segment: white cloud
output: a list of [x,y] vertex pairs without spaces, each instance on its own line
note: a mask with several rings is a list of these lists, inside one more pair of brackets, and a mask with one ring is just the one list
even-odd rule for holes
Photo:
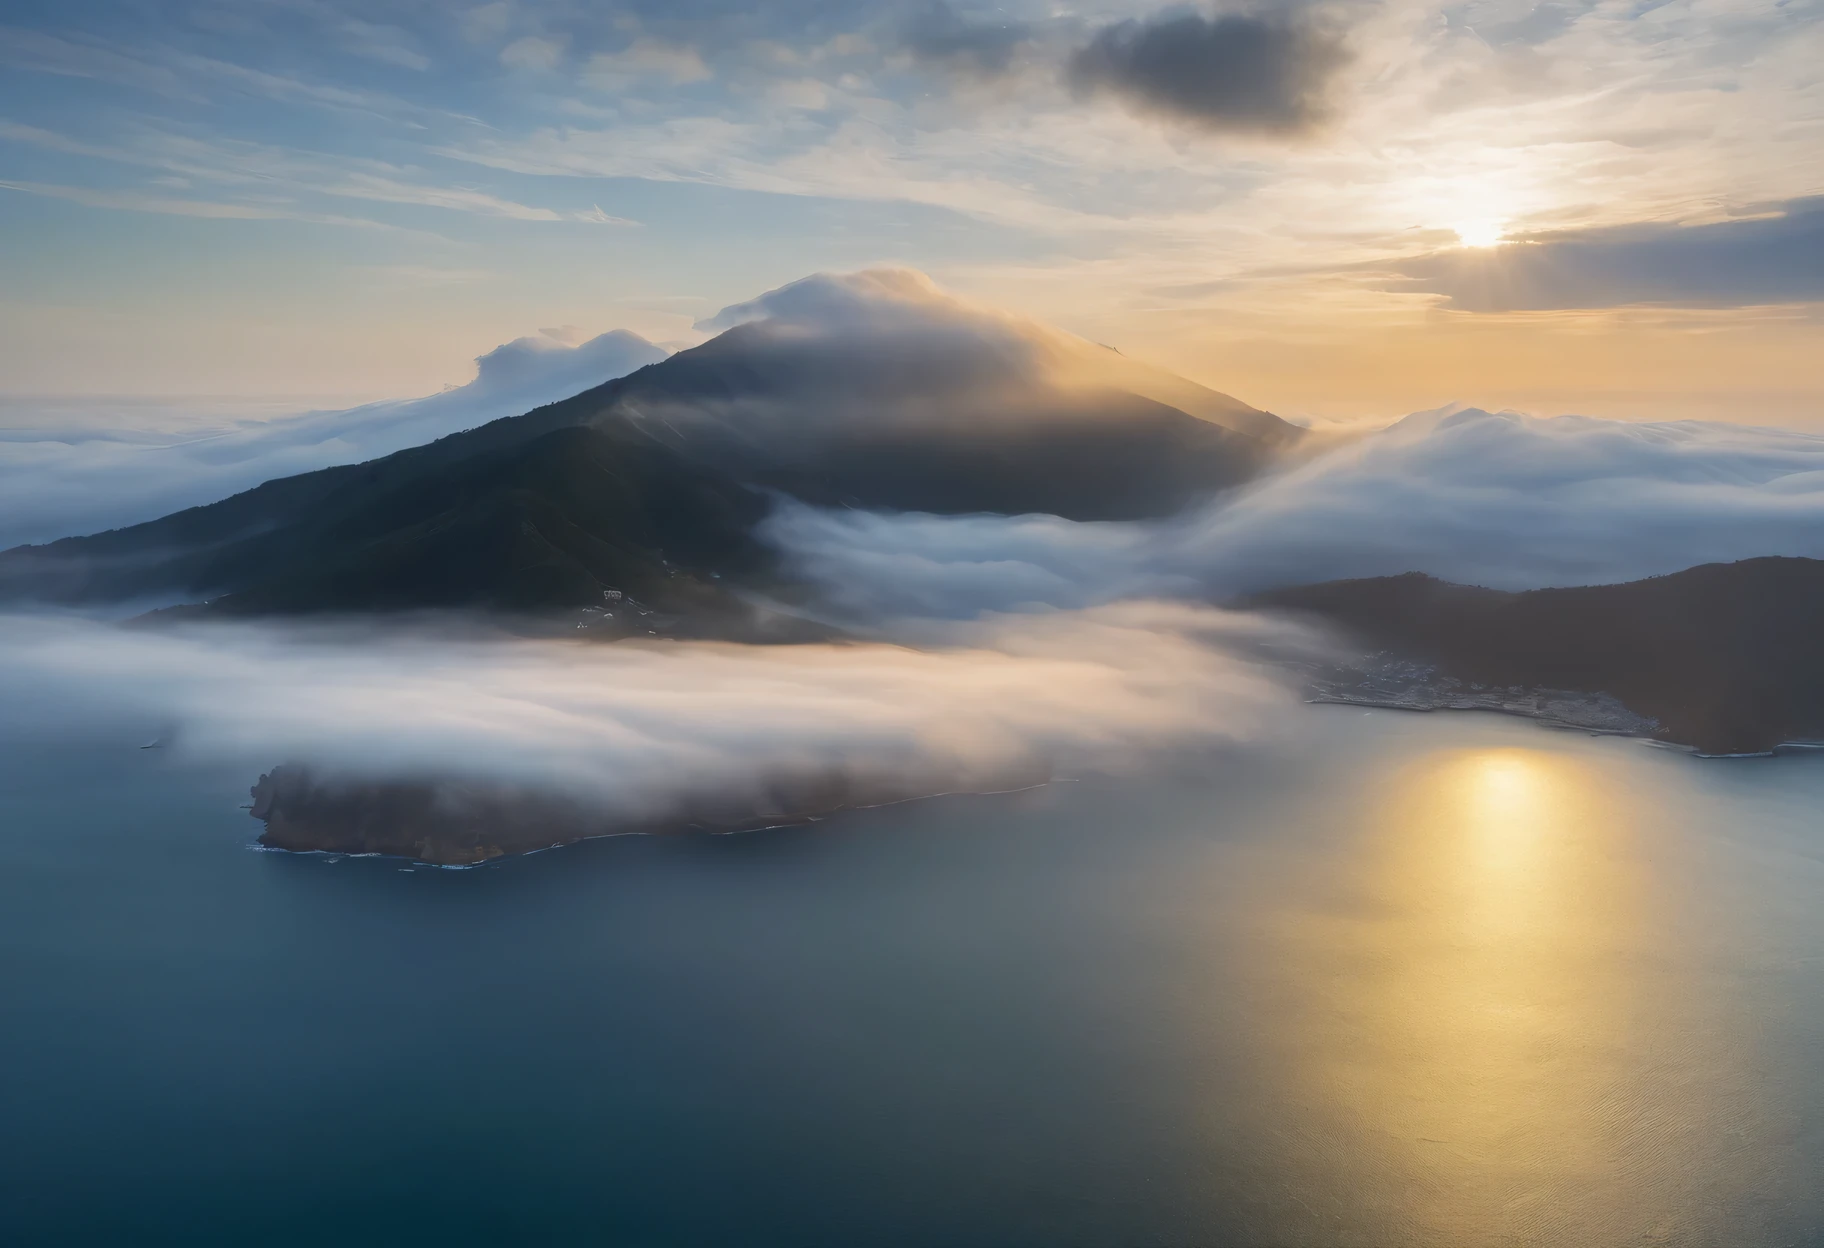
[[430,61],[406,32],[396,27],[380,25],[353,18],[339,18],[333,24],[343,44],[349,51],[369,59],[420,72],[430,68]]
[[510,0],[493,0],[466,10],[459,19],[458,27],[464,38],[475,43],[488,43],[504,35],[513,21],[514,7]]
[[514,41],[500,51],[500,62],[509,68],[537,72],[547,72],[556,68],[562,63],[566,50],[565,40],[528,35]]
[[862,616],[1069,607],[1143,594],[1236,595],[1289,584],[1423,571],[1446,579],[1509,589],[1618,582],[1669,573],[1697,564],[1779,554],[1824,558],[1824,435],[1693,422],[1637,424],[1572,417],[1549,419],[1467,410],[1419,414],[1383,431],[1351,439],[1177,520],[1158,523],[1076,524],[1053,517],[890,515],[783,507],[767,523],[765,533],[842,610]]
[[585,75],[587,81],[603,90],[622,90],[631,82],[643,79],[661,79],[680,85],[704,81],[713,75],[700,54],[693,46],[647,37],[639,37],[623,50],[612,53],[598,53],[591,57]]
[[20,181],[0,180],[0,188],[106,209],[221,220],[285,220],[366,229],[400,229],[385,223],[336,214],[317,213],[289,207],[179,198],[129,190],[104,190],[84,187]]
[[0,138],[126,165],[159,169],[262,197],[262,202],[173,200],[129,192],[14,182],[1,185],[100,206],[171,214],[256,219],[287,219],[387,227],[380,223],[270,207],[271,192],[279,189],[295,197],[323,196],[435,208],[518,221],[545,222],[572,220],[626,225],[624,219],[607,217],[599,208],[567,212],[523,204],[478,189],[426,181],[422,171],[372,159],[353,159],[256,143],[198,139],[174,133],[142,130],[127,146],[87,143],[37,127],[0,122]]
[[988,786],[1038,774],[1125,770],[1161,750],[1221,746],[1275,732],[1295,702],[1284,680],[1257,656],[1263,645],[1310,647],[1311,637],[1247,616],[1154,602],[1076,614],[992,620],[925,631],[918,646],[879,644],[760,646],[702,643],[604,644],[462,639],[398,630],[339,631],[229,625],[128,630],[64,619],[0,618],[0,716],[43,732],[125,722],[175,730],[170,749],[183,756],[239,765],[252,777],[279,762],[298,762],[344,778],[442,778],[524,785],[585,799],[603,811],[630,818],[665,817],[703,800],[754,801],[777,783],[836,777],[893,796]]

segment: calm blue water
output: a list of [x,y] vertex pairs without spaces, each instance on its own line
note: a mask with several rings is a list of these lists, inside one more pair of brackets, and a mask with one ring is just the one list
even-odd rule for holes
[[1064,785],[1016,797],[951,799],[854,814],[807,829],[723,838],[615,839],[460,872],[250,851],[244,775],[212,773],[133,743],[5,743],[0,763],[0,1239],[9,1244],[1211,1245],[1215,1244],[1824,1243],[1824,758],[1720,763],[1498,719],[1314,710],[1304,746],[1213,760],[1202,776]]

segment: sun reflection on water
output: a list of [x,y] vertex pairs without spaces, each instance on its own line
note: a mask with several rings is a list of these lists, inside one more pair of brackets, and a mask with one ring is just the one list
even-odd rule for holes
[[1630,830],[1593,775],[1571,760],[1539,750],[1469,750],[1432,759],[1398,779],[1383,808],[1378,835],[1380,860],[1369,864],[1371,886],[1387,907],[1388,918],[1370,938],[1386,955],[1385,972],[1357,1004],[1382,1047],[1380,1061],[1355,1073],[1367,1102],[1384,1099],[1383,1112],[1417,1141],[1440,1141],[1485,1165],[1512,1164],[1499,1145],[1518,1128],[1550,1116],[1560,1151],[1549,1165],[1570,1165],[1587,1144],[1588,1111],[1602,1096],[1577,1070],[1549,1059],[1567,1047],[1613,1043],[1625,1022],[1626,983],[1617,982],[1600,950],[1628,931],[1637,898],[1623,857],[1610,851]]
[[[1348,902],[1301,916],[1299,939],[1312,958],[1349,969],[1326,977],[1317,1035],[1301,1038],[1305,1086],[1317,1092],[1345,1133],[1374,1141],[1376,1167],[1406,1174],[1392,1218],[1468,1243],[1492,1227],[1543,1231],[1564,1208],[1605,1206],[1623,1224],[1647,1215],[1609,1194],[1642,1111],[1639,1074],[1622,1056],[1653,1045],[1638,1033],[1642,1015],[1629,965],[1653,939],[1652,898],[1630,803],[1618,799],[1615,778],[1571,755],[1546,749],[1493,748],[1434,753],[1393,777],[1367,820],[1366,839],[1347,886]],[[1689,1111],[1676,1103],[1650,1110],[1676,1118]]]

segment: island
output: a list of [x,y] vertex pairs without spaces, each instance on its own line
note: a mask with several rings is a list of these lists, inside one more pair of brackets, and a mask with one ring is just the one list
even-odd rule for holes
[[[252,789],[251,815],[266,824],[258,844],[280,850],[397,857],[442,866],[471,866],[498,858],[606,836],[690,832],[725,834],[806,823],[843,811],[938,796],[901,779],[827,773],[778,778],[755,792],[693,794],[663,813],[632,816],[617,813],[613,803],[531,786],[447,778],[379,779],[339,775],[292,763],[262,775]],[[1049,783],[1050,770],[1031,764],[1012,768],[986,788],[1001,792]]]

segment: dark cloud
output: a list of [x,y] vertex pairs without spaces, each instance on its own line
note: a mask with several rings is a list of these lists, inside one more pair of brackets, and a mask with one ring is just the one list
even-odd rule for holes
[[1447,296],[1454,307],[1479,312],[1592,308],[1648,303],[1692,307],[1722,307],[1772,303],[1824,301],[1824,196],[1788,202],[1781,216],[1694,226],[1642,225],[1537,235],[1493,249],[1460,249],[1418,257],[1396,265],[1404,289]]
[[1009,21],[975,22],[958,13],[946,0],[932,0],[906,23],[902,35],[904,49],[920,61],[953,70],[985,76],[994,76],[1007,71],[1017,50],[1030,36],[1031,30],[1025,23]]
[[1111,92],[1139,109],[1216,130],[1294,135],[1313,128],[1327,117],[1329,87],[1350,56],[1339,33],[1307,17],[1175,14],[1117,23],[1102,30],[1072,57],[1067,76],[1078,92]]

